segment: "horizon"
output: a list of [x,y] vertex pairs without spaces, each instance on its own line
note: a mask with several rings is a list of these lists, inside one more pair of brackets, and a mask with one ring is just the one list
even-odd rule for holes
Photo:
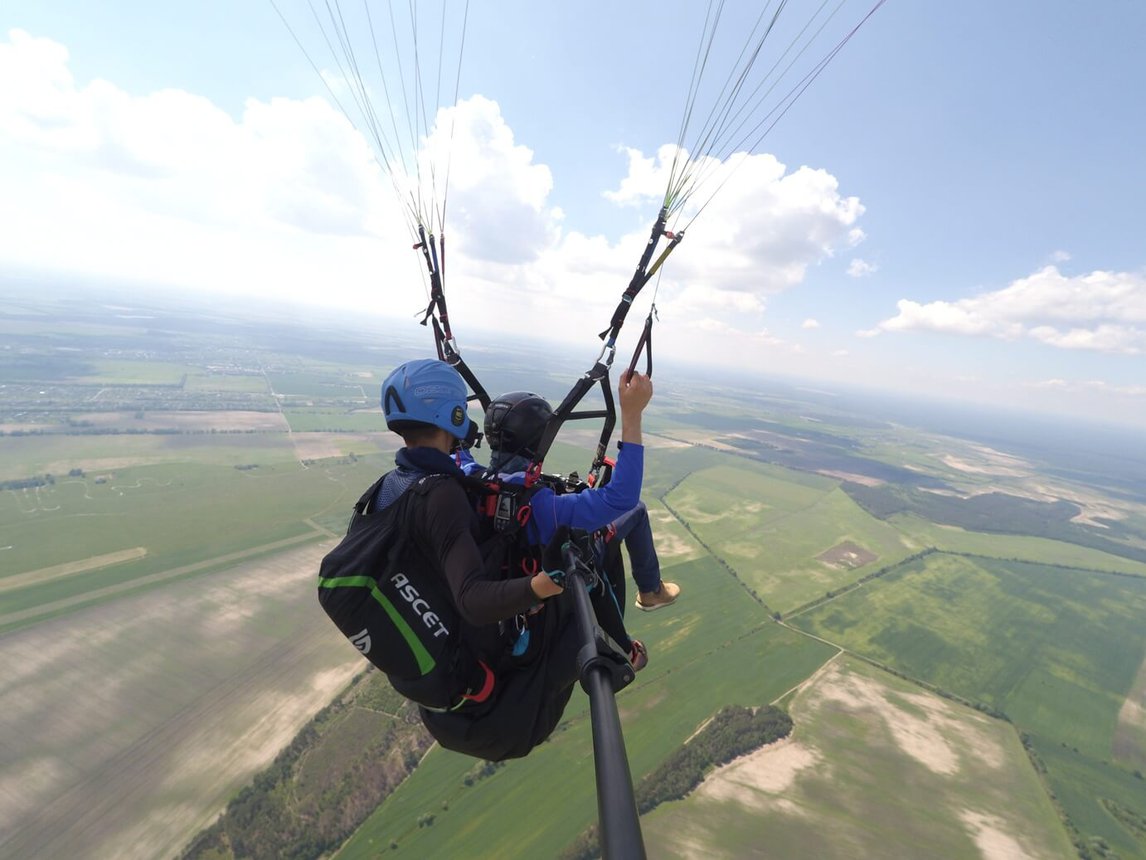
[[[671,386],[678,381],[685,389],[713,382],[712,373],[726,374],[723,380],[729,388],[741,388],[767,397],[779,389],[789,389],[804,395],[815,395],[815,402],[850,413],[970,439],[998,439],[1005,443],[1048,448],[1063,456],[1072,450],[1109,454],[1113,445],[1127,463],[1146,463],[1138,436],[1145,424],[1089,415],[1067,414],[1023,405],[971,400],[938,392],[915,393],[866,381],[828,380],[769,370],[707,364],[674,356],[662,358],[659,343],[654,353],[654,383]],[[151,292],[141,295],[126,287],[110,284],[77,287],[46,278],[40,285],[56,291],[55,297],[67,300],[97,299],[105,308],[116,309],[112,302],[133,303],[159,311],[193,309],[199,313],[222,314],[238,321],[257,323],[268,320],[306,330],[329,331],[331,325],[350,323],[348,331],[360,337],[375,333],[411,346],[411,358],[435,357],[432,332],[413,318],[399,319],[382,315],[356,314],[339,307],[316,308],[286,300],[269,301],[250,296],[230,295],[224,305],[200,293]],[[596,336],[581,343],[557,342],[526,330],[517,335],[512,348],[506,349],[504,333],[492,330],[472,330],[458,343],[462,354],[472,366],[477,353],[512,353],[521,349],[545,350],[555,365],[568,369],[570,383],[588,368],[601,348]],[[620,373],[632,355],[619,350],[613,370]],[[541,392],[546,396],[559,400],[565,390]],[[6,298],[5,281],[0,273],[0,302]],[[1027,434],[1024,422],[1037,425],[1038,434]],[[12,293],[12,299],[35,301]]]

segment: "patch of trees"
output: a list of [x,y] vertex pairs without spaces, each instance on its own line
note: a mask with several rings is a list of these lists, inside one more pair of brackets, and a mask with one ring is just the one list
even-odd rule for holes
[[493,775],[498,770],[505,766],[505,762],[497,762],[483,761],[473,766],[463,779],[463,784],[467,787],[471,787],[478,782]]
[[308,466],[317,465],[327,466],[332,465],[350,465],[358,462],[362,458],[358,455],[352,452],[345,456],[337,456],[321,458],[306,458],[300,461],[304,465]]
[[[736,758],[789,735],[793,726],[791,717],[781,709],[770,705],[754,709],[741,706],[723,707],[696,736],[669,756],[658,768],[642,779],[634,790],[639,814],[646,814],[662,803],[683,798],[700,784],[707,772]],[[561,860],[592,860],[600,855],[597,827],[593,826],[584,831],[560,856]]]
[[1106,847],[1102,839],[1103,845],[1094,844],[1094,839],[1088,844],[1062,805],[1047,777],[1048,771],[1046,764],[1036,749],[1033,737],[1025,732],[1020,732],[1019,736],[1024,749],[1033,768],[1038,775],[1043,788],[1053,805],[1075,849],[1080,860],[1097,860],[1097,858],[1116,857],[1105,852]]
[[33,476],[28,478],[8,480],[0,482],[0,490],[16,490],[31,489],[46,486],[50,486],[55,484],[55,477],[51,474],[45,474],[41,476]]
[[986,493],[966,498],[937,494],[905,486],[888,484],[872,487],[845,481],[841,487],[852,499],[871,515],[884,520],[897,513],[912,513],[933,523],[956,526],[968,530],[988,533],[1026,535],[1062,541],[1146,563],[1146,549],[1117,542],[1089,527],[1071,521],[1082,511],[1078,505],[1068,501],[1042,502],[998,492]]
[[[381,673],[368,672],[356,678],[350,689],[308,723],[268,768],[259,774],[230,801],[215,824],[199,834],[184,851],[180,860],[235,860],[316,860],[335,851],[416,766],[432,740],[407,705],[394,717],[361,706],[376,697],[373,687],[388,684]],[[433,814],[419,821],[419,827],[432,826]]]
[[1106,798],[1101,798],[1100,802],[1106,809],[1112,815],[1141,841],[1146,842],[1146,815]]

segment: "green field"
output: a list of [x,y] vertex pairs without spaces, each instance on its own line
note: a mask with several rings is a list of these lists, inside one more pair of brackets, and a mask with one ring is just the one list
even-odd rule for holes
[[69,435],[60,434],[7,437],[0,446],[0,480],[14,480],[47,473],[62,476],[75,467],[98,475],[103,469],[112,471],[126,466],[177,463],[233,466],[254,463],[282,464],[298,460],[293,448],[284,433],[218,434],[145,434]]
[[[1146,858],[1146,786],[1139,770],[1135,774],[1080,753],[1065,745],[1036,736],[1032,739],[1034,749],[1047,766],[1050,787],[1069,814],[1074,825],[1083,836],[1084,843],[1098,856],[1114,856],[1101,854],[1103,843],[1123,858]],[[1119,808],[1133,813],[1133,817],[1126,816],[1120,821],[1114,811]],[[1127,826],[1127,817],[1138,824]]]
[[980,555],[1004,559],[1016,559],[1050,565],[1080,568],[1093,571],[1108,571],[1146,576],[1146,564],[1093,549],[1055,540],[1029,536],[992,534],[969,531],[952,526],[943,526],[928,522],[912,515],[891,516],[889,523],[917,543],[947,551]]
[[304,410],[292,408],[283,410],[292,432],[328,432],[332,431],[384,433],[388,432],[383,417],[378,410],[360,411],[336,411]]
[[757,858],[790,857],[840,858],[1005,857],[1069,858],[1076,855],[1014,731],[1009,726],[937,696],[853,658],[836,660],[795,696],[789,707],[796,726],[790,738],[739,759],[716,772],[684,800],[663,805],[642,820],[649,857]]
[[792,620],[794,625],[920,679],[1007,714],[1024,729],[1058,739],[1098,757],[1108,756],[1117,714],[1146,655],[1146,579],[1079,572],[1031,564],[939,554],[914,563]]
[[[738,577],[773,609],[786,612],[881,567],[898,562],[919,548],[893,528],[866,513],[839,489],[837,480],[746,462],[736,466],[718,466],[693,472],[665,497],[665,503],[690,530],[736,571]],[[873,560],[853,568],[829,564],[816,557],[849,540],[876,556]]]
[[[346,399],[361,400],[365,402],[375,402],[377,382],[369,378],[356,378],[350,373],[335,372],[331,373],[298,372],[294,373],[271,373],[266,376],[274,393],[291,398],[333,399],[338,400]],[[366,392],[366,385],[371,389]]]
[[[387,465],[381,455],[305,468],[273,449],[233,447],[229,438],[218,442],[210,460],[240,459],[241,465],[195,461],[211,445],[194,436],[199,439],[186,461],[100,470],[76,478],[62,477],[49,486],[0,492],[0,545],[4,563],[0,586],[0,628],[25,624],[38,617],[37,606],[47,615],[88,595],[112,597],[127,584],[284,541],[324,538],[341,531],[354,501]],[[144,548],[145,557],[61,576],[51,574],[51,569],[66,564],[82,565],[90,557]],[[182,459],[187,452],[163,451],[153,445],[153,455]],[[91,463],[100,457],[89,459],[72,444],[76,463]],[[4,578],[20,576],[21,587],[3,588]],[[97,449],[106,450],[107,438],[95,437]],[[52,437],[34,440],[33,447]],[[44,578],[33,573],[48,570]]]
[[[937,554],[913,563],[791,620],[794,625],[925,682],[1006,715],[1021,730],[1052,744],[1062,744],[1094,762],[1112,761],[1114,739],[1122,707],[1146,657],[1146,579],[974,557]],[[1146,809],[1146,784],[1140,782],[1138,796],[1114,798],[1132,809]],[[1063,797],[1067,813],[1073,818],[1080,813]],[[1060,776],[1051,768],[1052,781]]]

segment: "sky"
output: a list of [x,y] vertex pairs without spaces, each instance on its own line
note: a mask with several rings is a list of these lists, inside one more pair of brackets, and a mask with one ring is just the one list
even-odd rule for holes
[[[133,284],[141,291],[220,292],[388,316],[412,330],[426,297],[425,266],[412,247],[409,196],[423,197],[431,228],[445,199],[446,287],[455,334],[464,353],[467,333],[516,332],[567,344],[591,360],[619,297],[631,277],[665,193],[705,20],[706,2],[597,4],[419,2],[419,39],[395,8],[399,38],[390,35],[388,5],[342,1],[370,104],[390,143],[379,150],[353,106],[353,83],[333,60],[305,0],[158,4],[132,0],[7,0],[0,12],[0,279],[28,290],[46,278]],[[617,349],[625,363],[655,294],[657,356],[720,368],[1065,414],[1146,427],[1146,109],[1145,5],[1137,0],[971,0],[960,4],[887,0],[772,126],[766,100],[740,114],[769,133],[731,136],[706,158],[698,134],[763,5],[727,0],[683,142],[699,180],[673,225],[687,234],[637,300]],[[804,54],[782,53],[820,3],[790,0],[752,70],[792,67],[781,94],[876,2],[847,0]],[[423,107],[410,109],[417,43]]]

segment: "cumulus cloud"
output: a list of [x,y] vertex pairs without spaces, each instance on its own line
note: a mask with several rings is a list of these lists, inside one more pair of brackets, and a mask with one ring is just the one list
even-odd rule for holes
[[461,248],[471,257],[509,263],[530,261],[558,238],[560,211],[547,205],[553,182],[548,166],[533,163],[533,151],[515,142],[512,129],[505,123],[497,103],[479,95],[442,110],[423,150],[427,161],[439,165],[439,176],[445,173],[440,166],[449,165],[448,222],[465,243]]
[[1058,348],[1132,354],[1146,352],[1146,277],[1143,273],[1098,271],[1076,276],[1063,275],[1056,266],[1048,266],[1027,277],[1016,280],[1004,289],[954,301],[915,302],[906,298],[897,302],[898,314],[859,334],[869,336],[882,333],[918,330],[1013,340],[1030,339]]
[[343,117],[322,100],[249,102],[237,122],[205,98],[172,88],[137,97],[102,79],[78,86],[68,68],[69,53],[62,45],[13,30],[10,44],[0,44],[0,125],[11,144],[53,159],[53,166],[121,200],[157,215],[169,215],[199,222],[245,224],[253,217],[280,221],[314,232],[362,236],[371,212],[370,191],[382,178],[366,144]]
[[[713,290],[746,292],[762,298],[802,283],[808,268],[834,255],[836,251],[862,240],[862,232],[855,226],[864,209],[858,198],[841,196],[836,178],[826,171],[803,167],[790,171],[772,155],[739,153],[722,162],[709,158],[697,159],[690,168],[698,182],[674,227],[689,225],[679,259],[673,259],[673,271],[681,280]],[[655,206],[664,195],[672,168],[688,158],[673,145],[664,145],[651,157],[630,148],[628,172],[617,188],[605,196],[621,205]],[[701,219],[688,223],[701,204],[707,204]]]
[[[775,345],[771,336],[757,334],[770,295],[801,284],[808,269],[863,238],[855,223],[864,210],[857,199],[840,195],[837,180],[825,171],[805,168],[790,172],[771,155],[739,156],[726,163],[706,162],[708,195],[720,189],[638,302],[644,302],[655,289],[663,321],[691,334],[695,350],[735,359],[730,343],[741,349]],[[497,285],[512,287],[521,312],[561,318],[566,328],[602,329],[648,240],[647,224],[615,240],[560,229],[560,215],[538,196],[530,209],[547,228],[535,234],[540,247],[531,265],[506,265],[490,256],[468,261],[467,283],[473,318],[496,324],[506,311],[477,301],[476,296],[497,294]],[[676,147],[664,146],[652,158],[630,149],[628,172],[606,196],[620,206],[636,205],[652,219],[662,198]],[[677,229],[686,222],[691,212],[687,207]],[[739,332],[743,339],[728,337],[731,332]]]
[[816,329],[820,327],[820,323],[815,318],[809,318],[804,320],[802,324],[802,328],[807,329]]

